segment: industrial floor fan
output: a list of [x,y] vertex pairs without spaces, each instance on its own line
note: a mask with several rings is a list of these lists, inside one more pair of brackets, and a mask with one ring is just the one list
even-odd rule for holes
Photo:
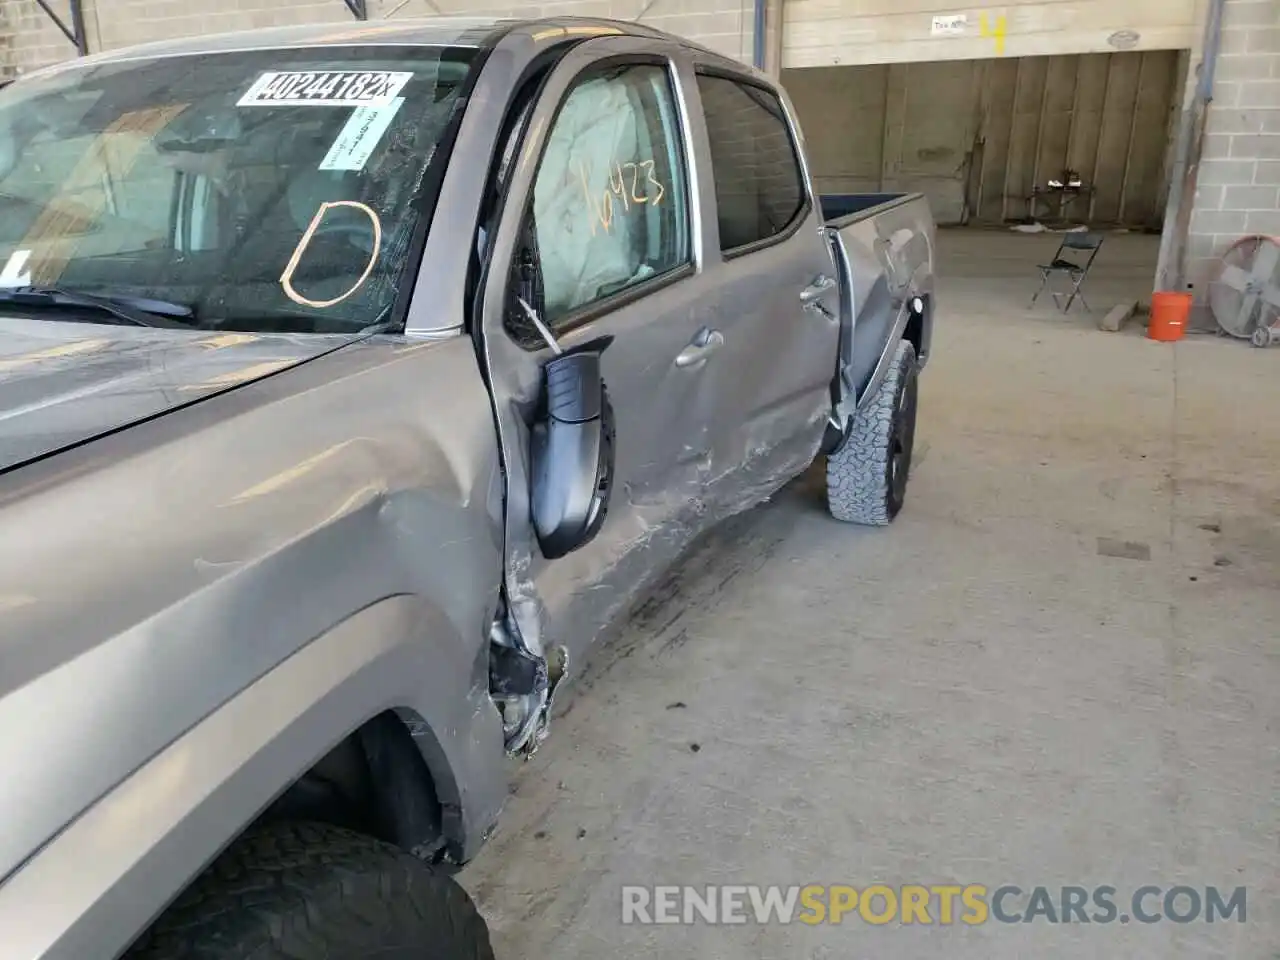
[[1280,340],[1280,239],[1268,236],[1248,236],[1236,241],[1223,255],[1209,286],[1208,301],[1217,323],[1225,333],[1237,338],[1250,339],[1255,346],[1266,347]]

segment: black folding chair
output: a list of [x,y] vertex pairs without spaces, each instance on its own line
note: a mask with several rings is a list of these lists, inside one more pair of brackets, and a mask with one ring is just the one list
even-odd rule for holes
[[[1032,299],[1029,306],[1033,307],[1043,291],[1049,287],[1055,303],[1063,313],[1069,311],[1073,302],[1079,298],[1087,310],[1091,310],[1082,292],[1082,285],[1103,243],[1104,235],[1099,233],[1078,232],[1065,234],[1056,254],[1049,264],[1038,264],[1042,277],[1042,282]],[[1066,290],[1054,290],[1050,284],[1051,278],[1065,276],[1071,287]]]

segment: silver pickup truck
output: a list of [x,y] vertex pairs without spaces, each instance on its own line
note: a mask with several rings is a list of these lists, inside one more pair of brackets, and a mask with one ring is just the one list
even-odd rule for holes
[[684,41],[631,24],[593,21],[486,22],[453,19],[271,30],[124,49],[33,73],[0,90],[0,770],[0,960],[491,957],[487,928],[452,875],[486,840],[507,794],[507,763],[543,742],[556,692],[585,651],[707,527],[764,499],[823,457],[835,518],[885,525],[903,505],[915,424],[917,375],[929,354],[933,311],[933,223],[921,197],[815,197],[789,101],[764,75]]

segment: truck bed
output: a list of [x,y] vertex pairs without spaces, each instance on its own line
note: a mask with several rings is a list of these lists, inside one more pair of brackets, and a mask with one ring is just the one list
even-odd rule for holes
[[[839,270],[841,322],[841,396],[847,400],[846,413],[877,389],[900,338],[904,336],[913,341],[920,365],[927,363],[931,344],[932,316],[934,226],[926,199],[920,193],[826,194],[820,200],[835,261]],[[922,313],[912,326],[912,302],[918,298]]]
[[862,194],[826,194],[819,197],[824,218],[829,226],[840,227],[852,218],[861,219],[860,215],[869,215],[875,209],[905,198],[912,195],[905,193],[866,193]]

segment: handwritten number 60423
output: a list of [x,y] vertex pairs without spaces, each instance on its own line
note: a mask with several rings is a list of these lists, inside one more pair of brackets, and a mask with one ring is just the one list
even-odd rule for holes
[[611,231],[615,213],[615,196],[622,207],[623,212],[630,211],[633,206],[658,206],[665,195],[665,188],[655,175],[655,161],[650,159],[636,162],[614,163],[609,171],[608,185],[597,198],[590,184],[590,171],[585,163],[579,163],[579,175],[588,208],[588,219],[594,236],[599,225],[607,233]]

